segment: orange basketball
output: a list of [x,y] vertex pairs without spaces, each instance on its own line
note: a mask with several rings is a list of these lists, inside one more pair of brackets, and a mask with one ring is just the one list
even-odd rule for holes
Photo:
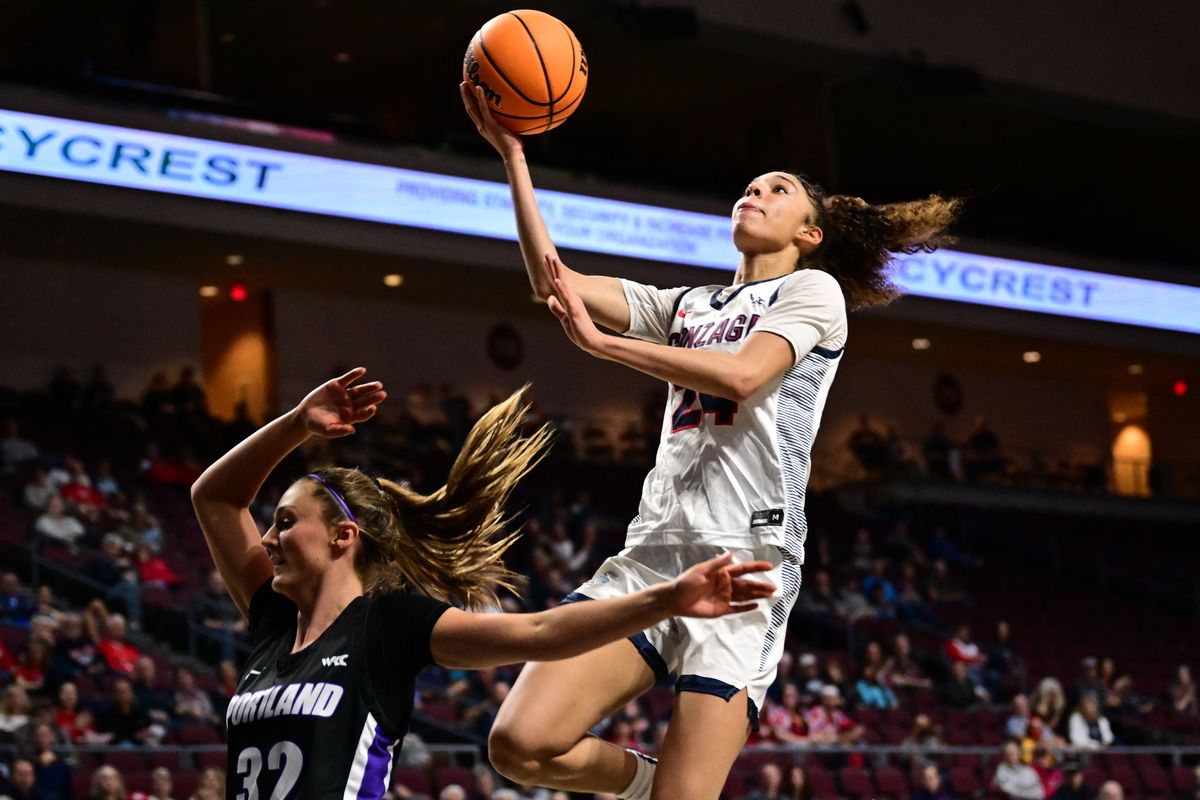
[[582,48],[572,31],[563,22],[548,14],[534,10],[515,10],[491,19],[473,37],[465,54],[463,79],[483,89],[490,110],[496,120],[507,129],[517,134],[533,134],[548,131],[565,121],[578,107],[586,89],[588,76],[588,63]]

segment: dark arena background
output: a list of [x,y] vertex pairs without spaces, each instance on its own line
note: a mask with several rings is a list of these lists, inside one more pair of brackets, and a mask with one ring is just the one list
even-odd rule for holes
[[[1192,670],[1200,666],[1200,210],[1200,6],[1193,1],[941,0],[567,0],[538,7],[568,22],[588,52],[589,91],[570,121],[525,143],[551,231],[572,268],[669,287],[729,283],[738,259],[729,242],[729,210],[752,176],[778,169],[802,171],[830,190],[884,203],[941,193],[967,200],[951,247],[897,258],[894,275],[908,295],[883,310],[851,314],[848,346],[812,452],[803,587],[787,628],[787,651],[754,733],[725,784],[725,798],[1200,798],[1200,711]],[[458,95],[464,48],[476,29],[508,6],[489,1],[275,0],[3,0],[0,20],[0,796],[19,798],[223,797],[226,708],[248,647],[244,624],[221,586],[188,500],[188,486],[215,458],[323,381],[361,363],[390,390],[377,418],[345,440],[315,440],[279,467],[253,509],[265,526],[289,481],[320,464],[358,465],[427,491],[440,486],[471,422],[493,402],[531,381],[531,425],[550,420],[559,434],[550,456],[519,488],[511,509],[525,530],[507,561],[529,580],[505,611],[552,608],[620,547],[658,443],[665,384],[578,351],[528,288],[500,161],[472,127]],[[396,757],[388,797],[487,800],[593,798],[510,784],[488,766],[487,734],[519,668],[466,672],[430,667],[419,678],[412,727]],[[664,683],[593,730],[599,737],[652,754],[660,743],[675,693]],[[837,687],[835,725],[822,701]]]

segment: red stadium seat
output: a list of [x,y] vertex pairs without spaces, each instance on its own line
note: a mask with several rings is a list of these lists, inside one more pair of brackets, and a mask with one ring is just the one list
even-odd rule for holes
[[213,750],[209,751],[203,751],[196,754],[197,766],[202,769],[211,767],[215,767],[223,769],[227,769],[227,753],[223,750]]
[[1170,773],[1172,788],[1178,794],[1190,796],[1194,793],[1197,787],[1197,781],[1194,769],[1181,765],[1173,768]]
[[739,798],[746,794],[748,790],[748,780],[749,773],[743,768],[739,764],[735,764],[728,774],[723,791],[723,797]]
[[1165,795],[1171,793],[1171,783],[1167,772],[1156,764],[1153,768],[1147,768],[1140,771],[1142,785],[1145,791],[1149,795]]
[[142,752],[132,750],[128,751],[115,751],[105,754],[105,763],[114,767],[123,775],[146,771],[148,767],[148,763]]
[[824,769],[809,763],[806,768],[808,781],[812,788],[812,793],[814,797],[823,798],[832,797],[836,796],[837,792],[834,781],[833,776]]
[[393,785],[400,784],[415,794],[427,795],[432,792],[432,785],[428,774],[425,770],[406,767],[396,767],[393,772],[392,779]]
[[[194,794],[199,782],[199,773],[192,770],[179,770],[172,772],[173,780],[174,796],[181,798],[186,798]],[[83,797],[78,794],[77,797]]]
[[1127,796],[1136,797],[1140,797],[1143,793],[1140,779],[1136,772],[1129,766],[1116,766],[1109,770],[1109,778],[1114,780],[1122,786]]
[[876,770],[874,774],[875,782],[881,795],[890,800],[903,800],[909,796],[910,790],[908,781],[903,771],[893,767],[884,767]]
[[146,770],[128,772],[122,771],[122,777],[128,792],[149,792],[151,785],[150,772]]
[[467,769],[459,767],[444,767],[436,770],[434,774],[434,785],[439,792],[449,785],[456,784],[462,787],[469,795],[473,793],[475,785],[473,773]]
[[958,797],[971,797],[978,793],[982,787],[978,774],[974,771],[963,767],[954,767],[949,770],[948,783],[952,792]]
[[870,798],[874,793],[874,788],[871,781],[870,776],[866,770],[855,767],[844,767],[839,772],[839,781],[844,795],[853,798]]
[[221,738],[217,731],[208,725],[199,723],[184,723],[178,730],[179,743],[187,745],[220,744]]

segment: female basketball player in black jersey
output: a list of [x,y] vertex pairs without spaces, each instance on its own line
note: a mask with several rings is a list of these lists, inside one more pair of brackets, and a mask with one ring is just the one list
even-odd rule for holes
[[[545,428],[526,438],[516,435],[526,410],[519,392],[484,415],[471,432],[443,488],[428,497],[353,469],[322,468],[296,481],[281,497],[272,527],[262,536],[247,508],[269,474],[284,457],[311,436],[333,438],[353,434],[355,425],[371,418],[386,395],[380,382],[358,383],[366,371],[360,367],[315,389],[295,409],[262,428],[209,467],[192,488],[193,502],[213,557],[237,606],[248,618],[253,648],[227,713],[229,750],[228,799],[381,798],[388,786],[392,756],[409,726],[416,675],[429,663],[464,669],[571,657],[676,615],[718,616],[748,610],[775,587],[737,577],[767,567],[761,563],[731,565],[729,556],[704,562],[675,580],[616,600],[565,606],[537,614],[478,614],[459,610],[436,598],[456,598],[470,607],[493,597],[497,588],[512,584],[500,558],[515,535],[503,536],[504,503],[515,483],[537,462],[549,439]],[[396,591],[403,584],[422,593]]]

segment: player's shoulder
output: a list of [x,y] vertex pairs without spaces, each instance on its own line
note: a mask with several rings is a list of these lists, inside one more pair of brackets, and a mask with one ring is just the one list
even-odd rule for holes
[[785,276],[781,285],[791,288],[802,288],[824,292],[835,292],[841,296],[841,288],[836,278],[828,272],[817,268],[801,268]]

